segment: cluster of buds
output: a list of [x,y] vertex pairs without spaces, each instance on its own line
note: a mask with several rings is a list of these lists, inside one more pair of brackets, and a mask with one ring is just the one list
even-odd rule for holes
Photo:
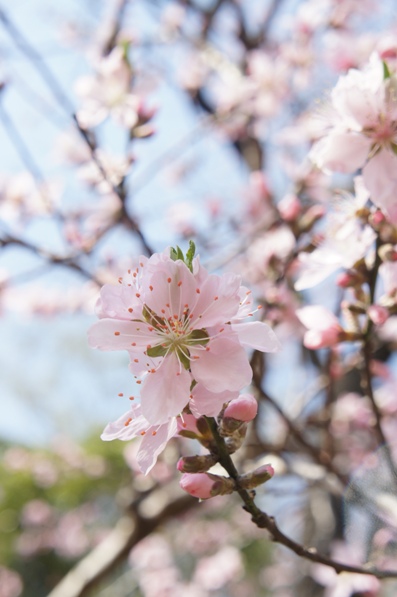
[[[197,440],[210,452],[207,454],[183,457],[178,462],[177,467],[180,472],[184,473],[180,482],[181,488],[188,493],[200,499],[207,499],[215,496],[230,494],[238,488],[251,490],[267,481],[275,474],[271,465],[264,465],[250,473],[234,478],[222,476],[208,472],[213,466],[220,462],[221,457],[216,442],[209,425],[207,418],[202,417],[196,420],[196,429],[180,430],[179,434]],[[241,447],[247,431],[247,424],[254,419],[257,413],[257,402],[251,394],[243,394],[232,400],[221,412],[217,420],[217,429],[220,437],[224,439],[226,449],[229,454],[233,453]]]

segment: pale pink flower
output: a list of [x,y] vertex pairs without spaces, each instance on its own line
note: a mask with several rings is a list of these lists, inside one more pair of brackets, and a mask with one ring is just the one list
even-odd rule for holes
[[141,99],[130,91],[131,85],[131,71],[124,57],[124,50],[117,45],[109,55],[101,59],[97,67],[95,75],[82,76],[77,82],[76,91],[83,101],[82,106],[77,113],[78,120],[82,127],[89,128],[96,126],[101,123],[109,116],[113,117],[120,125],[130,129],[138,123],[139,117],[138,113],[141,106]]
[[385,77],[383,63],[377,54],[373,54],[367,66],[363,70],[351,69],[348,74],[340,78],[331,95],[333,114],[332,126],[328,134],[314,145],[310,154],[311,158],[320,169],[349,173],[361,168],[365,184],[370,192],[371,199],[389,218],[395,225],[397,221],[397,209],[395,205],[395,198],[397,190],[397,157],[394,152],[397,144],[397,103],[396,99],[397,79],[395,75]]
[[[244,321],[252,315],[250,292],[241,286],[240,277],[233,274],[211,275],[200,265],[198,258],[193,260],[193,273],[182,260],[173,261],[166,250],[163,254],[155,254],[149,259],[142,257],[138,268],[130,272],[128,281],[120,280],[120,286],[104,285],[98,307],[101,319],[89,330],[89,342],[92,347],[108,350],[127,350],[131,355],[130,369],[136,377],[142,378],[141,401],[143,415],[151,425],[161,425],[176,416],[193,400],[195,415],[209,414],[208,401],[214,400],[213,415],[218,412],[224,402],[236,397],[237,393],[252,380],[252,372],[244,346],[267,352],[278,351],[279,343],[270,327],[259,321]],[[193,381],[199,385],[192,391]]]
[[137,455],[137,460],[140,470],[145,474],[149,473],[155,464],[159,455],[164,449],[169,440],[177,433],[177,423],[176,418],[172,418],[165,424],[154,426],[150,425],[141,413],[141,404],[132,404],[130,410],[125,413],[114,422],[107,425],[100,438],[105,441],[110,441],[116,439],[127,441],[137,437],[143,437]]
[[340,334],[343,331],[336,316],[324,307],[317,305],[315,306],[307,306],[297,310],[296,315],[301,322],[308,330],[305,334],[303,342],[306,347],[313,350],[321,348],[333,346],[338,342]]

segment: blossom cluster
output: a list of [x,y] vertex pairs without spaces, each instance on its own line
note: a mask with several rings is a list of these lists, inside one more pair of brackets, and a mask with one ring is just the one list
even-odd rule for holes
[[104,350],[126,350],[130,357],[130,369],[140,387],[140,405],[132,405],[131,410],[105,429],[103,439],[130,439],[140,434],[145,434],[139,458],[145,473],[152,467],[158,454],[177,429],[176,417],[183,421],[183,411],[196,416],[217,416],[225,403],[235,400],[252,379],[252,371],[245,347],[267,352],[278,351],[279,343],[273,331],[265,322],[252,320],[254,308],[250,291],[242,285],[240,276],[227,272],[220,276],[209,273],[195,256],[192,242],[185,261],[181,252],[168,249],[149,258],[141,256],[137,268],[129,270],[127,279],[120,278],[118,285],[106,285],[102,288],[98,306],[99,321],[89,330],[89,342],[92,347]]

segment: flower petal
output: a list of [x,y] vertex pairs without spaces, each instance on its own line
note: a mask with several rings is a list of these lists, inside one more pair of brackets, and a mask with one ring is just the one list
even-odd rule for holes
[[264,352],[275,352],[281,349],[281,345],[277,337],[268,324],[258,321],[250,321],[252,322],[238,323],[232,323],[232,328],[237,334],[240,342],[242,346],[246,346]]
[[141,396],[142,412],[146,419],[152,424],[156,425],[166,423],[170,418],[178,415],[183,409],[188,402],[190,393],[190,388],[192,380],[190,373],[181,365],[174,353],[164,358],[159,368],[154,372],[148,373],[142,385]]
[[221,335],[211,341],[204,351],[196,348],[191,349],[192,356],[197,358],[193,358],[191,365],[192,374],[195,380],[202,383],[209,390],[216,393],[228,390],[233,391],[237,391],[249,384],[252,378],[252,371],[246,353],[238,341],[234,338]]
[[154,345],[161,341],[160,337],[156,339],[156,335],[150,330],[150,326],[144,322],[126,321],[109,319],[105,318],[95,323],[90,329],[88,333],[88,340],[90,347],[102,350],[116,350],[141,351],[146,349],[149,344]]
[[153,427],[149,428],[143,438],[137,454],[137,461],[140,469],[144,474],[148,474],[155,464],[158,456],[164,449],[167,443],[177,432],[177,423],[175,417],[167,423],[160,426],[155,431]]
[[233,399],[238,397],[238,391],[230,392],[232,391],[227,391],[216,393],[210,391],[201,384],[199,383],[194,388],[192,392],[192,398],[189,404],[190,410],[195,417],[206,416],[217,416],[221,410],[224,403],[228,402]]

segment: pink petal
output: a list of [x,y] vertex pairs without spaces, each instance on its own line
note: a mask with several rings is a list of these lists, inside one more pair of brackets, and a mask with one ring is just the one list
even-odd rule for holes
[[192,374],[195,380],[202,383],[209,390],[216,393],[228,390],[233,391],[237,391],[249,384],[252,378],[252,371],[246,354],[240,343],[233,338],[221,335],[221,336],[211,340],[208,346],[209,350],[200,350],[196,348],[191,349],[192,356],[198,356],[198,359],[193,359],[191,363]]
[[348,173],[353,172],[364,165],[370,150],[371,144],[371,140],[360,133],[346,132],[337,133],[333,132],[315,144],[310,153],[310,158],[320,169]]
[[97,311],[99,316],[103,318],[114,318],[126,320],[130,320],[133,318],[138,318],[141,316],[142,308],[142,303],[136,296],[136,292],[134,288],[123,285],[110,285],[108,284],[103,286],[100,293],[100,297],[97,304]]
[[319,305],[315,305],[313,306],[307,306],[296,310],[296,314],[298,318],[305,327],[311,330],[311,329],[323,331],[336,327],[340,329],[339,321],[333,313],[324,307]]
[[251,322],[239,323],[232,323],[232,330],[237,333],[240,342],[242,346],[246,346],[264,352],[275,352],[281,349],[281,344],[270,326],[263,322],[257,321],[249,321]]
[[207,390],[203,385],[199,383],[194,388],[192,392],[193,397],[189,403],[190,409],[193,414],[197,418],[204,415],[207,416],[217,416],[221,410],[224,403],[228,402],[233,399],[238,397],[238,391],[233,392],[227,391],[216,393]]
[[139,435],[149,427],[149,423],[145,419],[140,413],[140,405],[131,405],[131,409],[125,413],[114,422],[109,423],[105,428],[100,438],[105,441],[110,441],[116,439],[124,441],[128,441]]
[[164,449],[167,443],[177,432],[177,423],[175,417],[172,420],[165,424],[159,426],[156,430],[151,426],[143,437],[137,456],[138,465],[140,469],[144,474],[148,474],[155,464],[158,456]]
[[221,276],[211,275],[210,274],[199,289],[198,297],[194,306],[191,310],[195,316],[192,319],[192,325],[196,328],[205,328],[224,323],[230,320],[237,313],[239,306],[239,290],[241,281],[240,276],[228,273]]
[[142,412],[145,418],[152,424],[156,425],[166,423],[170,418],[178,415],[189,401],[190,387],[192,380],[190,373],[183,368],[174,353],[164,358],[160,367],[153,373],[149,373],[146,377],[142,385],[141,396]]
[[94,324],[88,331],[88,339],[89,345],[93,348],[98,348],[101,350],[126,350],[131,351],[135,350],[142,351],[150,344],[154,346],[162,340],[153,332],[149,331],[149,325],[143,322],[137,322],[117,320],[104,318]]
[[371,159],[365,166],[363,170],[363,176],[365,184],[370,192],[371,198],[374,204],[382,210],[393,224],[397,226],[397,203],[396,199],[397,193],[397,156],[388,151],[382,150]]

